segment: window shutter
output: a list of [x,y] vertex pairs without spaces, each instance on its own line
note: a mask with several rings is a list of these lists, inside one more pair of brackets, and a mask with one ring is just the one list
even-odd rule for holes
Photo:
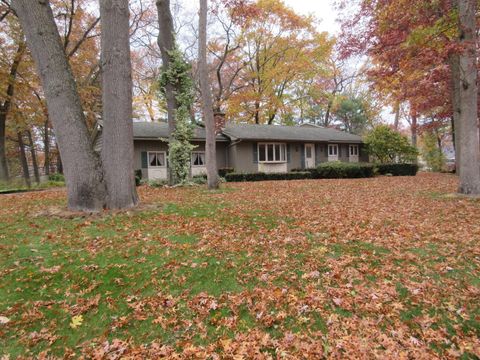
[[305,169],[305,146],[303,143],[301,146],[301,155],[300,153],[301,161],[301,168],[304,169]]
[[258,163],[258,150],[257,143],[253,143],[252,145],[253,155],[253,163]]
[[141,163],[142,168],[148,168],[148,156],[147,152],[141,152]]
[[289,164],[291,160],[290,151],[290,144],[288,144],[286,145],[287,157],[287,161]]

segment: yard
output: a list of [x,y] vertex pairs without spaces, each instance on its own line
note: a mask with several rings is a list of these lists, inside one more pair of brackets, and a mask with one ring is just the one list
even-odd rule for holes
[[65,204],[65,192],[60,190],[0,196],[0,358],[37,357],[41,356],[115,358],[124,356],[198,358],[263,358],[428,358],[437,357],[474,359],[480,355],[480,201],[447,195],[456,190],[457,180],[453,175],[421,174],[416,177],[385,177],[357,180],[313,180],[227,184],[213,195],[203,188],[165,189],[140,188],[143,208],[131,212],[82,218],[57,215],[51,210]]

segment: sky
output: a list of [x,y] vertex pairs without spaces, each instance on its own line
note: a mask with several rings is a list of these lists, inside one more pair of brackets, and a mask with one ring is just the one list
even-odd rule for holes
[[332,34],[337,34],[340,28],[338,23],[336,23],[337,14],[333,4],[333,0],[284,0],[285,4],[286,4],[298,13],[305,15],[314,15],[317,19],[321,20],[319,27],[319,31],[326,31]]

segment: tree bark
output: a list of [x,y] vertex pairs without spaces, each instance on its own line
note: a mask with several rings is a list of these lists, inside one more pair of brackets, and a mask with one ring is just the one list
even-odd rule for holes
[[44,123],[44,140],[43,138],[44,144],[44,170],[46,176],[50,175],[50,146],[49,125],[48,114],[47,112],[47,117]]
[[400,119],[400,102],[397,101],[395,104],[395,109],[394,107],[395,114],[394,125],[394,129],[398,131]]
[[30,150],[30,151],[32,162],[33,170],[36,183],[39,184],[40,182],[40,176],[37,159],[35,148],[35,146],[32,135],[30,130],[26,131],[29,142]]
[[23,136],[21,132],[17,132],[17,137],[19,146],[20,154],[20,159],[22,166],[23,174],[25,182],[28,188],[32,187],[31,186],[31,183],[28,164],[26,156],[25,147],[25,145],[23,141]]
[[101,39],[102,88],[103,116],[102,162],[104,171],[104,177],[107,190],[107,199],[106,204],[108,209],[117,209],[133,207],[139,202],[135,186],[133,162],[134,156],[133,141],[132,104],[132,81],[129,36],[129,13],[128,0],[100,0],[100,7],[102,34]]
[[[460,177],[459,192],[463,194],[480,194],[480,150],[478,120],[478,88],[477,81],[476,18],[477,0],[457,0],[459,13],[459,41],[462,48],[462,52],[459,57],[460,81],[460,92],[459,99],[460,111],[459,122],[461,125],[460,140],[456,145],[461,147],[461,156],[459,165],[460,171]],[[459,131],[457,125],[455,130]]]
[[10,70],[5,101],[0,106],[0,181],[8,181],[9,177],[8,162],[7,164],[5,139],[6,133],[6,122],[11,106],[11,101],[14,95],[15,83],[19,65],[20,65],[26,46],[25,42],[22,39],[19,44],[12,64]]
[[200,0],[199,25],[199,57],[198,61],[200,85],[201,89],[202,103],[203,113],[206,130],[206,156],[207,184],[209,189],[218,189],[219,185],[216,156],[216,135],[215,118],[213,110],[213,104],[211,91],[208,74],[207,59],[207,15],[208,7],[207,0]]
[[452,53],[449,57],[450,68],[451,74],[451,82],[452,116],[452,122],[453,140],[455,151],[456,171],[457,175],[460,175],[460,169],[459,165],[461,161],[461,134],[460,111],[460,76],[461,78],[460,69],[460,58],[458,53]]
[[[175,49],[175,44],[173,20],[170,8],[170,0],[157,0],[156,3],[158,15],[159,29],[159,33],[157,41],[161,52],[163,69],[167,69],[170,66],[171,60],[170,52]],[[165,88],[167,105],[168,122],[170,134],[172,134],[175,129],[175,114],[177,107],[177,102],[175,96],[175,84],[167,83]]]
[[415,147],[417,147],[417,140],[418,136],[417,122],[417,114],[415,113],[414,112],[411,116],[411,137],[412,145]]
[[56,26],[51,8],[48,0],[12,0],[12,6],[18,17],[21,24],[38,71],[46,97],[48,112],[54,128],[60,152],[63,162],[67,186],[69,209],[85,211],[99,211],[105,206],[106,191],[100,159],[94,151],[91,142],[79,96],[71,70],[65,55],[62,43]]

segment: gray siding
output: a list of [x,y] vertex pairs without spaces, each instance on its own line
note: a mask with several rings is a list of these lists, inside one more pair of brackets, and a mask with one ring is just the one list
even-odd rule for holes
[[317,143],[316,146],[316,164],[318,165],[325,162],[328,162],[328,158],[327,145],[326,143]]
[[167,152],[168,148],[167,144],[158,140],[134,140],[134,170],[142,169],[142,177],[146,179],[148,176],[145,168],[142,168],[141,153],[149,151],[162,151]]
[[338,145],[339,149],[339,161],[344,162],[349,162],[349,144],[340,144]]
[[361,162],[366,162],[366,163],[370,162],[369,156],[366,150],[366,148],[363,144],[359,146],[360,155],[359,158],[360,163]]
[[302,149],[303,143],[290,143],[290,160],[287,164],[287,169],[288,171],[292,171],[294,169],[301,169],[302,167]]
[[258,163],[254,162],[253,153],[253,142],[241,142],[230,146],[229,157],[229,167],[234,168],[235,172],[252,173],[258,171]]

